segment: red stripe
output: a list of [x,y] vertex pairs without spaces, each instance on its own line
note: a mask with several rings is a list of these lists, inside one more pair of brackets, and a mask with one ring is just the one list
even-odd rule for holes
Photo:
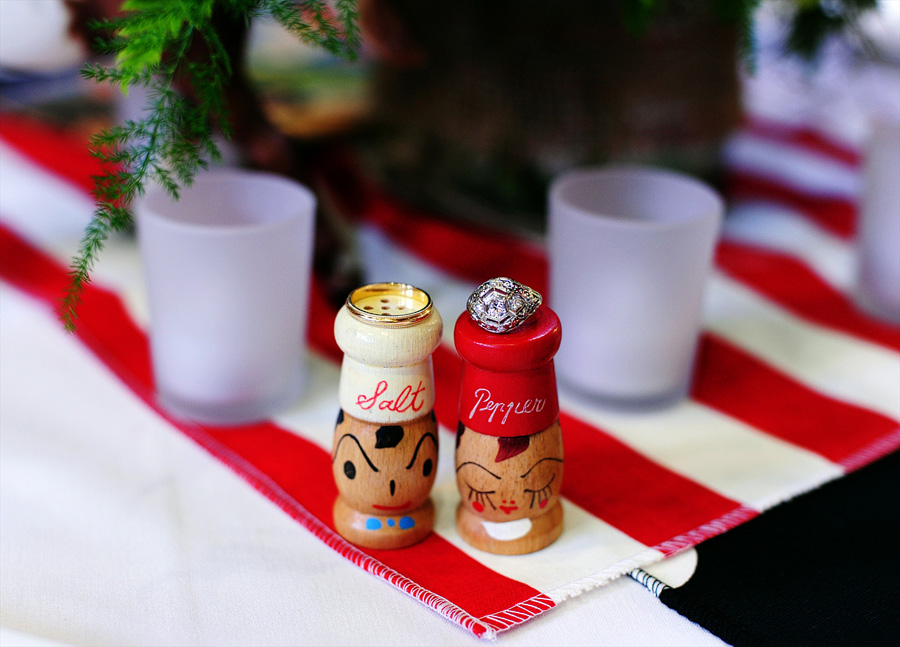
[[759,515],[757,511],[746,506],[742,506],[704,524],[688,532],[658,544],[654,548],[667,556],[676,554],[690,547],[695,546],[706,540],[717,536]]
[[335,340],[334,333],[334,321],[338,308],[326,298],[327,291],[319,279],[314,277],[309,296],[309,311],[307,340],[311,347],[331,360],[338,363],[342,361],[343,355]]
[[449,430],[456,430],[459,419],[458,411],[460,398],[460,390],[462,370],[462,363],[457,353],[442,344],[435,351],[432,356],[435,380],[435,415],[442,426]]
[[455,223],[428,213],[412,210],[381,194],[372,192],[368,197],[365,219],[378,227],[396,242],[434,266],[477,284],[494,277],[504,275],[512,277],[542,293],[546,293],[547,264],[544,255],[532,246],[501,231],[469,223]]
[[[332,531],[331,510],[336,494],[328,453],[310,441],[270,423],[224,429],[186,424],[171,420],[172,425],[188,435],[311,529],[319,519]],[[402,551],[363,551],[388,568],[401,572],[432,593],[451,601],[475,617],[490,615],[543,595],[531,587],[496,573],[477,562],[436,534],[426,540]],[[90,347],[106,365],[149,405],[165,416],[155,405],[147,339],[130,318],[120,300],[112,293],[93,284],[86,289],[78,323],[78,337]],[[66,271],[53,260],[30,245],[5,226],[0,225],[0,277],[49,304],[56,300],[67,279]],[[270,480],[291,499],[278,498],[276,489],[266,486]]]
[[810,321],[895,350],[900,350],[900,328],[870,318],[861,313],[851,301],[820,278],[802,262],[788,255],[746,244],[725,240],[720,243],[716,251],[716,264],[727,274],[771,299],[788,310]]
[[759,136],[804,148],[815,153],[852,165],[859,165],[861,156],[858,151],[844,144],[838,142],[824,134],[810,128],[791,126],[771,121],[756,118],[749,121],[744,127],[747,131]]
[[[505,609],[537,596],[539,592],[526,585],[491,571],[436,534],[432,534],[424,541],[403,550],[362,550],[386,566],[404,574],[423,587],[453,602],[475,617],[482,617]],[[332,509],[337,493],[333,478],[330,455],[314,444],[269,422],[239,428],[219,429],[204,427],[205,432],[254,466],[279,486],[313,515],[333,530]]]
[[756,201],[771,201],[785,206],[800,213],[828,231],[842,238],[849,239],[855,234],[856,204],[852,201],[838,196],[812,195],[775,180],[758,176],[745,172],[731,174],[727,181],[726,193],[732,203],[745,200]]
[[507,275],[545,294],[547,286],[547,260],[538,246],[512,236],[508,232],[470,222],[454,221],[447,217],[410,207],[392,198],[366,179],[349,155],[338,150],[322,159],[319,178],[324,189],[346,216],[373,224],[411,254],[444,271],[476,284],[497,276]]
[[900,423],[887,417],[860,407],[823,396],[785,375],[770,368],[746,352],[714,335],[705,334],[701,343],[691,396],[698,401],[798,446],[808,449],[838,464],[894,433]]
[[7,113],[1,113],[0,118],[0,138],[39,165],[76,184],[90,194],[95,187],[92,176],[100,175],[103,171],[100,161],[89,153],[88,141],[72,135],[71,131],[52,128],[45,124]]
[[[77,337],[102,359],[113,372],[146,402],[152,402],[153,380],[146,337],[131,321],[120,299],[110,291],[91,285],[85,291],[79,314]],[[26,242],[5,225],[0,224],[0,277],[51,306],[58,304],[68,283],[68,276],[65,269],[55,261]]]
[[505,610],[482,619],[497,631],[508,629],[522,622],[523,617],[532,617],[541,613],[555,606],[555,603],[547,596],[539,596],[514,607]]

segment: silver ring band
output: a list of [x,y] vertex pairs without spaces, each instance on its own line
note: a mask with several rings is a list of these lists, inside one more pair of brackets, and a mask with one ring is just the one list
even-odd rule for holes
[[473,321],[485,330],[494,333],[506,333],[518,328],[535,313],[542,303],[542,295],[533,289],[507,277],[497,277],[482,284],[471,294],[467,301],[467,310]]

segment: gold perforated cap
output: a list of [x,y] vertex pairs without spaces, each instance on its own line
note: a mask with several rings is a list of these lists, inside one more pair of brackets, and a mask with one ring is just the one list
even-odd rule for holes
[[432,300],[429,294],[423,290],[408,284],[391,282],[366,285],[356,289],[349,294],[346,301],[348,311],[356,318],[369,323],[381,326],[400,327],[412,326],[423,321],[432,313],[433,307]]

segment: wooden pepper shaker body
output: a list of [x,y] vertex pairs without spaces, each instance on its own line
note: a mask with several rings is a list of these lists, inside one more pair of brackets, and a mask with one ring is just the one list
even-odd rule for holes
[[434,414],[434,385],[431,355],[441,340],[442,320],[426,292],[407,284],[384,283],[365,286],[353,291],[335,319],[335,338],[344,355],[339,386],[340,411],[335,429],[332,458],[334,479],[340,492],[333,509],[335,527],[342,536],[357,545],[378,549],[406,547],[423,539],[434,527],[434,507],[429,495],[436,475],[438,452],[437,424]]
[[[563,473],[563,449],[553,357],[559,346],[562,330],[557,315],[549,308],[540,304],[540,295],[533,291],[524,294],[537,300],[533,313],[525,312],[522,323],[506,331],[486,330],[476,318],[491,320],[490,308],[503,315],[504,308],[516,307],[516,294],[529,288],[502,277],[480,286],[482,303],[459,316],[454,332],[456,348],[463,360],[456,456],[457,483],[462,498],[457,510],[457,527],[463,539],[476,548],[498,554],[523,554],[541,549],[555,541],[562,532],[563,514],[559,496]],[[504,305],[492,302],[491,290],[483,288],[493,283],[499,286],[497,299],[504,298]]]

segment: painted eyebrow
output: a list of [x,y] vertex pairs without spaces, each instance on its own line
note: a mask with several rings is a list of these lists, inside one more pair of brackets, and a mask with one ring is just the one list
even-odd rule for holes
[[545,457],[536,462],[531,468],[522,475],[521,474],[520,478],[524,478],[539,464],[544,461],[550,461],[565,462],[560,458],[549,457]]
[[467,461],[456,468],[457,473],[463,466],[471,464],[476,466],[482,469],[490,474],[490,475],[499,480],[502,478],[483,466],[475,462],[471,461]]
[[356,443],[368,464],[374,472],[379,472],[378,468],[373,464],[367,455],[365,451],[358,440],[354,435],[350,433],[345,433],[339,440],[335,449],[333,458],[332,463],[336,460],[337,453],[340,446],[344,439],[349,437]]
[[406,467],[406,469],[410,469],[415,462],[418,452],[421,446],[425,439],[430,437],[434,443],[437,449],[438,443],[436,436],[431,432],[427,432],[419,441],[416,446],[412,459]]

